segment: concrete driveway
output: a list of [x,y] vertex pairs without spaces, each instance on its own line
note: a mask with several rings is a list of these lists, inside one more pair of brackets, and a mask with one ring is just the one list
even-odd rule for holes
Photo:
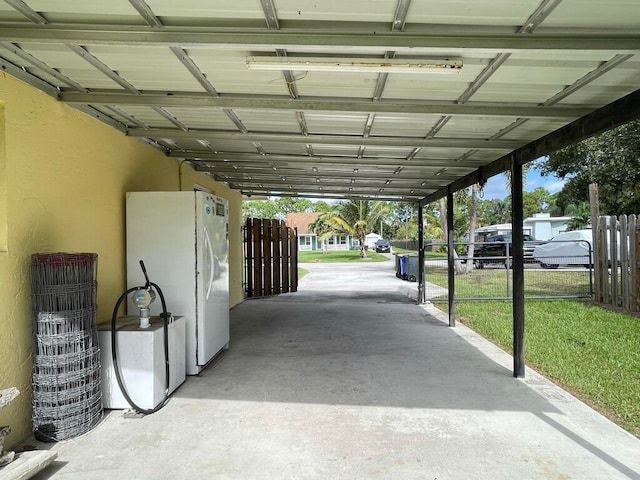
[[119,411],[110,412],[96,429],[82,437],[54,445],[59,460],[36,479],[373,479],[615,479],[640,478],[640,441],[529,369],[525,381],[511,377],[511,357],[463,326],[449,329],[442,314],[431,306],[416,306],[409,291],[416,286],[396,279],[390,262],[365,264],[305,264],[310,273],[301,280],[299,293],[245,302],[232,310],[232,346],[198,377],[190,377],[160,412],[143,418],[130,418]]

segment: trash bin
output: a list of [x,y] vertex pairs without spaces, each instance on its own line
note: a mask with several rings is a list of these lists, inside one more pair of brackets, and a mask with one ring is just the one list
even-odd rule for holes
[[418,278],[419,274],[419,256],[416,254],[411,254],[404,257],[405,259],[405,274],[402,278],[411,282],[416,282]]
[[400,262],[401,264],[401,259],[404,255],[405,254],[401,254],[395,253],[395,270],[396,276],[397,278],[401,278],[401,267]]
[[407,260],[408,256],[407,255],[403,255],[400,259],[400,277],[404,280],[408,279],[407,278]]

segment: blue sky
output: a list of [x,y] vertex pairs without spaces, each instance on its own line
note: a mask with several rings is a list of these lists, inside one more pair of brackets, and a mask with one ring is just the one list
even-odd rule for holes
[[[539,187],[544,187],[552,194],[561,190],[565,182],[554,176],[548,176],[542,177],[539,171],[532,166],[528,171],[525,179],[524,188],[525,191],[532,191]],[[500,174],[489,179],[484,189],[483,199],[494,199],[496,198],[503,199],[508,196],[509,192],[506,179],[504,174]]]

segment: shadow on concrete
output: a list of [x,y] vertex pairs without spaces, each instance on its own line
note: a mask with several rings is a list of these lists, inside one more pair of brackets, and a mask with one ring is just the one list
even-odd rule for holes
[[355,295],[323,291],[312,294],[289,294],[274,298],[247,301],[231,310],[231,347],[197,378],[191,378],[175,395],[185,397],[264,402],[313,403],[336,405],[369,405],[408,408],[435,408],[472,410],[549,412],[555,410],[545,399],[535,394],[525,385],[513,379],[509,370],[498,364],[458,336],[443,323],[427,314],[424,309],[396,295],[383,295],[360,292]]

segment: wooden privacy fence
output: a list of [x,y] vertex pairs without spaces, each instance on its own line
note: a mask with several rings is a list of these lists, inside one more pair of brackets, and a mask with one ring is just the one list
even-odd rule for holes
[[640,217],[633,215],[621,215],[620,217],[612,216],[599,216],[594,233],[594,247],[595,255],[594,259],[595,283],[594,298],[596,302],[608,304],[634,312],[640,311]]
[[298,283],[298,248],[297,233],[294,229],[287,227],[284,221],[277,220],[248,218],[243,228],[244,239],[245,281],[245,293],[247,297],[262,297],[297,291]]

